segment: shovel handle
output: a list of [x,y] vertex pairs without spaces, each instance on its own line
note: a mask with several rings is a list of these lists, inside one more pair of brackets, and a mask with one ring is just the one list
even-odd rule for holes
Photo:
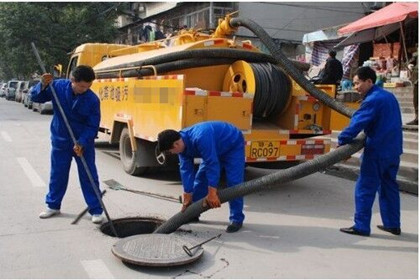
[[[88,212],[89,208],[90,207],[86,207],[75,219],[71,224],[77,224],[80,219]],[[103,190],[101,193],[102,198],[103,196],[106,192],[106,190]]]

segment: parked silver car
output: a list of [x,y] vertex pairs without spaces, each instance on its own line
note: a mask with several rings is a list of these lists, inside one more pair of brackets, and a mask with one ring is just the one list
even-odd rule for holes
[[23,92],[23,91],[28,89],[28,87],[29,81],[19,81],[15,92],[15,101],[18,102],[22,102]]
[[50,101],[43,103],[33,102],[32,105],[32,109],[33,111],[37,111],[41,114],[53,113],[53,110],[52,101]]
[[15,100],[16,89],[18,85],[19,81],[17,80],[12,80],[8,82],[6,93],[6,99],[9,100]]
[[23,96],[22,98],[24,106],[28,108],[28,109],[32,109],[32,101],[30,95],[30,93],[33,87],[34,86],[40,81],[38,80],[30,80],[28,86],[29,87],[28,89],[23,91]]
[[0,89],[0,97],[4,97],[6,96],[7,84],[8,83],[2,83]]
[[41,114],[51,113],[53,112],[53,108],[52,101],[50,101],[43,103],[33,102],[32,100],[32,109],[33,111],[37,111]]

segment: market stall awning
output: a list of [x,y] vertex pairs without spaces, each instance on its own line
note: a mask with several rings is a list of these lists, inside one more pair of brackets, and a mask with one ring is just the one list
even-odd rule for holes
[[345,24],[341,24],[341,25],[334,26],[325,28],[309,33],[304,34],[302,41],[303,44],[306,44],[319,41],[325,41],[336,40],[344,37],[344,35],[342,35],[338,34],[338,30],[343,27],[345,26]]
[[403,21],[408,18],[418,18],[418,3],[416,2],[408,3],[398,2],[389,5],[373,13],[343,27],[339,29],[339,34],[347,34],[357,32],[368,29],[372,28],[379,27]]
[[409,3],[397,2],[389,5],[371,14],[345,26],[339,29],[338,33],[343,35],[347,34],[349,36],[334,47],[337,48],[353,44],[378,40],[401,28],[400,22],[404,22],[407,24],[418,17],[418,3]]

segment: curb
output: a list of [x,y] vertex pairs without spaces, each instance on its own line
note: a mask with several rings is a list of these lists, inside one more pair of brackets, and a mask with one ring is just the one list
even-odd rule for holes
[[[324,172],[326,174],[355,181],[356,181],[359,175],[359,168],[353,167],[351,167],[347,165],[339,164],[339,163],[334,165],[327,168]],[[397,176],[397,181],[399,185],[400,189],[400,191],[403,191],[411,194],[418,195],[418,183],[416,182],[411,181],[403,177],[399,176]]]

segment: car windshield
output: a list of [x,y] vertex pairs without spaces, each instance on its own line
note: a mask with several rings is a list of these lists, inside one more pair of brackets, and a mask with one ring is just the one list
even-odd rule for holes
[[16,89],[17,87],[18,82],[10,82],[9,87],[12,88]]

